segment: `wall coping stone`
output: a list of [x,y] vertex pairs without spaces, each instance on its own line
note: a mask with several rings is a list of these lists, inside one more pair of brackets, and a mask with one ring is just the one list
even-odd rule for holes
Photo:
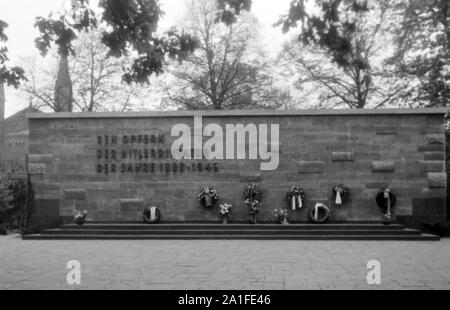
[[448,111],[443,108],[430,108],[428,109],[338,109],[316,110],[275,111],[270,110],[240,111],[233,110],[231,111],[185,111],[163,112],[116,112],[88,113],[84,112],[80,113],[27,113],[27,119],[87,119],[110,118],[161,118],[184,117],[202,116],[207,117],[250,117],[273,116],[356,116],[379,115],[386,115],[390,116],[399,115],[445,115]]

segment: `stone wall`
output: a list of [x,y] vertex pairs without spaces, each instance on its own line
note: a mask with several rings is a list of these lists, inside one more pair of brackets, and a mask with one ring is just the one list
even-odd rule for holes
[[[320,201],[332,208],[332,221],[376,221],[381,219],[381,212],[375,203],[375,195],[384,187],[390,187],[397,196],[396,216],[401,221],[415,228],[424,222],[429,223],[444,221],[446,217],[445,137],[443,123],[444,110],[368,110],[364,111],[250,112],[198,112],[103,114],[30,114],[29,170],[36,193],[36,205],[39,214],[54,223],[62,219],[70,222],[74,210],[88,210],[90,218],[96,221],[140,221],[143,207],[153,205],[161,208],[164,222],[212,222],[218,220],[217,211],[203,209],[196,198],[203,186],[213,186],[220,192],[221,202],[233,203],[233,221],[247,221],[247,210],[242,206],[244,185],[255,182],[263,191],[263,210],[260,216],[261,221],[273,221],[274,208],[287,207],[286,192],[293,185],[302,187],[307,195],[305,209],[290,213],[291,222],[307,221],[307,210]],[[280,140],[280,158],[278,168],[272,171],[261,171],[261,160],[249,160],[251,142],[247,138],[246,160],[172,160],[171,145],[179,138],[170,136],[173,125],[186,124],[191,128],[193,136],[208,142],[210,137],[201,137],[201,130],[212,122],[225,130],[227,124],[269,124],[279,124]],[[333,205],[332,186],[341,183],[350,188],[350,199],[342,206]],[[194,116],[202,116],[203,128],[194,128]],[[199,152],[193,144],[192,154]]]

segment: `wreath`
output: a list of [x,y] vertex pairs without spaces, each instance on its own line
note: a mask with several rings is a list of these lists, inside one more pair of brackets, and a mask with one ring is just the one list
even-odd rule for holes
[[335,199],[334,200],[336,205],[342,205],[345,201],[349,194],[349,190],[344,185],[338,184],[333,187],[333,194]]
[[81,226],[85,224],[87,216],[88,216],[88,212],[86,211],[82,211],[84,212],[77,212],[74,217],[74,223]]
[[391,191],[389,188],[387,188],[382,191],[381,191],[377,194],[376,199],[377,205],[381,208],[384,213],[388,213],[388,206],[390,202],[390,206],[391,210],[395,207],[396,201],[396,197]]
[[331,215],[331,212],[329,208],[323,204],[319,202],[316,206],[310,209],[309,214],[310,219],[312,222],[321,224],[322,223],[326,223],[329,219]]
[[262,199],[262,193],[258,186],[254,184],[250,184],[248,185],[247,185],[244,191],[244,197],[246,200],[248,199],[252,201],[255,200],[261,201]]
[[204,187],[198,196],[199,200],[203,207],[207,208],[211,208],[212,207],[218,202],[219,198],[218,192],[213,188],[211,187]]
[[150,208],[146,208],[143,212],[143,218],[144,222],[148,224],[152,224],[159,223],[161,219],[161,213],[159,209],[155,207],[148,207]]
[[305,192],[301,188],[293,186],[287,193],[287,200],[288,204],[292,207],[292,210],[300,209],[303,208],[303,202],[306,196]]
[[249,184],[251,185],[247,185],[244,191],[244,197],[245,199],[244,204],[248,209],[248,210],[250,217],[250,221],[252,224],[256,224],[256,217],[258,213],[259,213],[262,206],[261,202],[262,198],[262,193],[258,186],[254,184]]

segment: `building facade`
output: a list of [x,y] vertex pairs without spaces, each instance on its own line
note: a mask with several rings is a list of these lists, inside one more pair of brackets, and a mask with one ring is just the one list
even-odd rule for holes
[[[262,191],[261,222],[273,222],[275,209],[290,207],[285,195],[292,186],[300,186],[306,194],[303,208],[290,213],[291,222],[308,222],[308,211],[319,202],[331,208],[331,222],[366,222],[379,221],[383,214],[375,200],[376,194],[388,187],[397,197],[394,211],[397,219],[410,227],[419,227],[424,223],[432,224],[447,221],[446,190],[444,110],[429,109],[425,110],[340,110],[285,112],[252,111],[248,112],[96,113],[29,114],[30,137],[28,170],[36,193],[36,211],[52,226],[73,221],[74,210],[87,210],[91,219],[98,222],[126,222],[141,221],[143,208],[156,205],[161,211],[163,221],[180,223],[203,222],[216,222],[218,218],[217,210],[204,208],[199,204],[198,195],[204,186],[214,187],[220,194],[220,203],[230,203],[234,206],[233,221],[246,223],[248,216],[247,211],[243,206],[243,191],[246,184],[256,183]],[[350,189],[343,204],[336,204],[333,189],[339,183]]]

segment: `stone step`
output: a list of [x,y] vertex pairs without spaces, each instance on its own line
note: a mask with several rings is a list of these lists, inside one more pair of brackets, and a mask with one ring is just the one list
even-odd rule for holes
[[208,229],[196,230],[192,229],[188,230],[181,229],[177,230],[173,229],[169,230],[153,230],[149,229],[143,230],[108,230],[86,229],[81,230],[57,229],[42,231],[42,235],[95,235],[421,235],[420,231],[411,229],[403,230],[346,230],[342,229],[338,230],[290,230],[266,229],[258,230],[254,229],[250,230],[239,230],[235,229],[231,230],[225,229]]
[[154,225],[136,224],[87,224],[80,226],[73,224],[65,225],[60,228],[62,230],[133,230],[245,230],[249,231],[254,230],[325,230],[397,230],[403,230],[405,226],[398,224],[387,225],[379,224],[306,224],[292,224],[288,225],[272,224],[259,224],[255,225],[243,224],[231,224],[227,225],[215,224],[158,224]]
[[23,240],[306,240],[325,241],[329,240],[356,241],[438,241],[441,239],[437,236],[424,234],[420,235],[216,235],[218,234],[210,235],[125,235],[86,235],[82,234],[78,235],[67,235],[59,234],[57,235],[27,235],[23,236]]

